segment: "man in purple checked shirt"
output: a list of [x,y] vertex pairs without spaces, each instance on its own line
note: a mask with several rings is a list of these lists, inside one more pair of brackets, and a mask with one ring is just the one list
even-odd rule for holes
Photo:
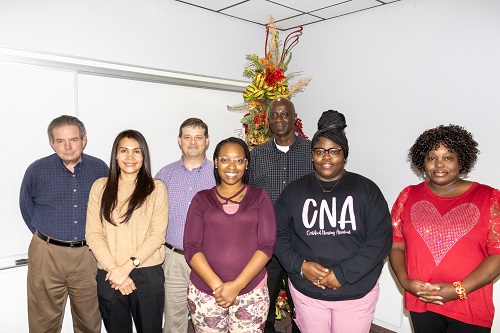
[[164,167],[154,177],[160,179],[167,185],[170,208],[166,239],[166,257],[163,265],[165,277],[165,321],[163,333],[186,333],[188,329],[188,320],[187,293],[189,281],[189,277],[191,270],[184,257],[183,238],[187,212],[193,196],[200,190],[212,188],[216,185],[213,173],[214,163],[207,159],[205,154],[209,144],[208,126],[199,118],[188,118],[181,124],[178,136],[178,143],[182,153],[181,159]]

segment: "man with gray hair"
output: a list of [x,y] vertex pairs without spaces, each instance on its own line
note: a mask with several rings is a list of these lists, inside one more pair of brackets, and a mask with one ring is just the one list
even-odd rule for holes
[[96,280],[97,262],[86,244],[85,236],[87,205],[90,189],[95,180],[108,175],[108,166],[101,160],[83,153],[87,142],[85,126],[77,117],[64,115],[52,120],[48,127],[49,144],[56,153],[35,161],[27,168],[21,185],[19,202],[22,216],[27,226],[33,235],[28,252],[29,260],[27,282],[29,333],[56,332],[61,331],[65,307],[69,295],[70,301],[74,332],[83,333],[101,333],[101,318],[98,306]]

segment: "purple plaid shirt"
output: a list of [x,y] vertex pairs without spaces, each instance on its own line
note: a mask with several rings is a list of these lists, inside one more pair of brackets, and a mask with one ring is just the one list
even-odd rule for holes
[[205,158],[200,167],[189,170],[186,168],[181,157],[181,159],[164,167],[156,174],[155,178],[162,180],[166,185],[168,190],[169,206],[169,220],[167,228],[166,242],[175,248],[183,250],[183,239],[187,213],[191,200],[198,191],[211,188],[215,186],[215,181],[213,173],[214,166],[213,162]]

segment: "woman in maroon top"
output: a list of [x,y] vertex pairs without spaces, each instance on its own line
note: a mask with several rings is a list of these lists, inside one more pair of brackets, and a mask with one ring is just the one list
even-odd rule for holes
[[269,305],[265,266],[273,254],[276,236],[276,224],[272,201],[264,190],[247,185],[249,177],[248,167],[250,155],[247,145],[240,139],[232,137],[219,142],[214,152],[214,174],[217,186],[197,193],[191,203],[188,211],[184,237],[184,247],[186,259],[192,269],[188,294],[188,303],[192,320],[197,332],[261,332],[264,327]]
[[441,126],[423,132],[410,149],[409,156],[413,167],[422,173],[427,180],[419,184],[406,187],[399,196],[391,212],[393,227],[393,244],[390,256],[391,265],[401,285],[405,290],[405,306],[410,313],[415,333],[451,332],[456,333],[490,333],[494,314],[492,295],[492,282],[500,273],[500,191],[485,185],[463,179],[475,164],[479,151],[472,135],[463,128],[455,125]]

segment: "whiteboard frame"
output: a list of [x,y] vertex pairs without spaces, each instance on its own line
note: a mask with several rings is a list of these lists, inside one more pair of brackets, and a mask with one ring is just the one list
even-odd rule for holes
[[126,79],[167,84],[227,91],[234,92],[243,92],[249,83],[245,81],[193,74],[148,67],[139,66],[92,59],[45,53],[35,52],[10,48],[0,47],[0,60],[8,62],[20,63],[76,71],[77,73]]

